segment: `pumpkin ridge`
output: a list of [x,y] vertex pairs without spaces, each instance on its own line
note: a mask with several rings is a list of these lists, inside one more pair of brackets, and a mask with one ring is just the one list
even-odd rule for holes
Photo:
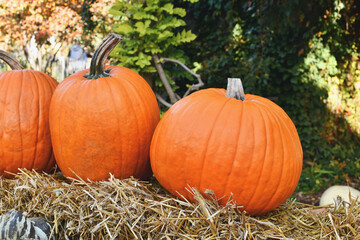
[[[48,92],[47,87],[47,86],[51,86],[48,84],[49,81],[41,71],[39,75],[39,71],[32,71],[35,80],[38,93],[38,125],[38,129],[40,129],[40,126],[46,126],[46,124],[49,128],[48,121],[48,113],[49,115],[48,109],[44,109],[44,102],[48,102],[46,100],[47,96],[46,93]],[[39,158],[36,157],[36,155],[40,150],[40,153],[44,151],[44,144],[47,140],[47,134],[46,136],[47,131],[43,130],[42,131],[38,131],[37,137],[36,135],[37,140],[40,139],[40,143],[42,143],[42,146],[37,144],[36,149],[35,160],[32,165],[38,168],[44,168],[41,166],[43,162],[39,162]],[[50,155],[49,154],[46,158],[50,160]],[[51,88],[49,88],[50,90],[51,92]],[[37,148],[40,147],[40,149]]]
[[[291,137],[295,136],[293,135],[291,129],[289,129],[287,124],[282,124],[284,121],[285,120],[281,118],[278,112],[273,111],[274,114],[275,112],[276,119],[279,129],[281,132],[280,137],[281,135],[281,140],[282,148],[280,149],[286,149],[283,147],[287,144],[283,144],[286,142],[286,139],[288,133]],[[285,162],[287,158],[286,156],[290,154],[289,153],[284,151],[282,153],[282,157],[281,174],[280,183],[284,181],[283,179],[285,174],[285,170],[284,166],[286,166]],[[291,194],[289,194],[289,191],[293,191],[289,188],[288,191],[283,192],[280,199],[281,199],[281,202],[285,201]],[[292,183],[294,179],[296,176],[295,174],[291,174],[292,178],[288,182]],[[277,188],[275,193],[277,193],[279,189],[280,188]],[[266,207],[267,208],[270,203],[270,200],[268,204]],[[290,141],[292,144],[293,146],[293,141]],[[265,107],[268,109],[268,106]],[[285,133],[283,132],[287,133],[287,134],[283,134]]]
[[36,85],[35,89],[37,90],[37,94],[36,94],[38,97],[37,101],[38,103],[38,115],[36,127],[37,128],[36,133],[37,133],[36,136],[35,146],[33,158],[32,163],[31,169],[33,169],[33,168],[36,158],[37,151],[38,141],[39,136],[38,136],[40,132],[39,133],[40,119],[40,104],[39,106],[40,101],[39,86],[37,79],[34,73],[32,71],[31,73],[35,79]]
[[[244,110],[245,104],[239,104],[240,107],[241,105],[241,115],[239,123],[240,121],[240,126],[238,127],[237,136],[237,143],[235,144],[236,148],[230,169],[230,172],[227,178],[227,181],[224,188],[223,194],[220,196],[218,197],[226,196],[224,195],[228,192],[228,188],[231,181],[230,181],[233,174],[234,166],[235,162],[239,159],[236,158],[238,154],[239,150],[239,145],[241,133],[242,125],[244,124],[241,124],[243,121],[244,114]],[[243,192],[242,191],[238,193],[240,194],[239,195]]]
[[[131,96],[136,96],[138,102],[146,102],[143,94],[138,94],[138,88],[140,87],[144,90],[149,93],[153,94],[152,90],[148,84],[143,83],[147,85],[138,86],[131,80],[135,79],[143,81],[145,81],[146,80],[139,79],[140,75],[135,72],[130,71],[132,72],[127,71],[127,74],[128,78],[126,79],[132,79],[126,81],[129,86],[131,86],[131,88],[127,89],[127,92],[131,90],[131,91],[135,92]],[[155,117],[158,119],[148,119],[146,122],[142,121],[142,125],[144,125],[146,130],[148,131],[152,131],[150,139],[148,139],[148,148],[150,148],[151,140],[153,134],[155,130],[157,124],[155,124],[155,127],[152,127],[152,122],[154,121],[158,123],[159,121],[160,114],[159,117]],[[148,110],[149,105],[140,105],[139,109],[138,110],[139,114],[135,114],[137,119],[142,116],[146,117],[147,116],[152,116]],[[138,151],[138,155],[139,154],[143,155],[145,151],[144,147],[145,146],[141,145],[144,151]],[[138,131],[140,133],[141,133],[141,129],[139,127],[139,121],[137,121]],[[143,169],[139,169],[139,171],[146,171],[146,164],[145,166],[144,164]],[[148,150],[147,156],[148,160],[150,159],[150,154]],[[137,167],[139,163],[139,158],[137,158],[137,162],[136,169],[138,169]],[[123,71],[126,71],[126,68],[122,68]],[[150,164],[150,162],[147,163]]]
[[210,140],[213,133],[214,126],[216,126],[216,123],[218,119],[221,114],[221,113],[225,107],[226,103],[232,99],[233,98],[230,98],[226,99],[221,107],[218,112],[216,117],[215,118],[210,131],[209,135],[206,139],[205,149],[203,155],[202,153],[202,158],[201,171],[199,185],[198,183],[199,189],[197,190],[202,191],[202,185],[201,187],[202,182],[202,179],[204,175],[204,171],[203,171],[206,160],[207,151],[208,151],[209,140]]
[[[191,157],[185,156],[187,157],[183,159],[183,167],[181,168],[184,184],[185,194],[181,194],[176,191],[179,196],[181,195],[181,199],[185,197],[185,195],[191,195],[189,196],[193,198],[191,188],[194,187],[189,184],[194,181],[194,177],[191,164]],[[203,103],[196,103],[195,99],[199,97],[196,95],[191,95],[186,98],[187,104],[181,106],[181,113],[179,117],[172,123],[172,126],[178,126],[184,119],[194,114],[189,113],[189,109],[191,110],[194,104],[195,105],[203,105]],[[188,132],[192,133],[192,128],[196,125],[196,121],[191,121],[192,125],[187,125]],[[170,170],[172,166],[169,167],[168,161],[166,167]],[[169,185],[173,182],[170,181],[166,181]],[[172,142],[174,141],[170,140],[167,142]],[[188,165],[190,165],[190,170],[187,169],[189,169]],[[172,129],[169,127],[167,127],[167,129]],[[202,169],[198,170],[202,172]],[[166,175],[170,175],[168,172]],[[173,136],[175,134],[172,134],[172,138]],[[206,102],[205,107],[207,104]]]
[[[47,101],[45,102],[48,102],[45,112],[46,116],[46,126],[47,126],[45,134],[45,138],[47,142],[49,145],[49,151],[47,157],[48,161],[46,163],[44,172],[48,172],[54,165],[55,167],[55,161],[52,144],[51,143],[50,122],[49,116],[50,112],[50,105],[52,97],[53,94],[58,84],[58,83],[55,79],[43,72],[41,72],[41,79],[39,75],[39,79],[40,81],[42,88],[43,86],[43,90],[46,94],[42,95],[42,96],[46,96]],[[39,108],[39,113],[43,113],[40,110]]]
[[[124,80],[118,79],[119,81],[123,81],[128,87],[124,91],[130,100],[133,111],[137,113],[133,116],[136,120],[137,137],[135,143],[140,149],[137,153],[136,162],[135,166],[136,172],[134,172],[134,176],[143,175],[146,171],[146,165],[150,165],[150,162],[144,162],[144,164],[139,168],[141,162],[140,159],[145,159],[141,156],[146,156],[145,149],[145,145],[140,143],[143,141],[138,137],[142,134],[140,124],[143,126],[145,131],[150,131],[151,127],[150,121],[152,122],[154,120],[143,121],[139,121],[139,119],[143,119],[142,115],[143,116],[151,116],[147,110],[147,107],[143,104],[136,107],[138,102],[145,102],[142,94],[138,94],[140,88],[147,88],[140,86],[136,86],[133,81],[129,80],[130,79],[138,78],[139,75],[132,72],[127,71],[124,73]],[[148,143],[147,147],[150,147],[151,138],[147,139]],[[149,160],[149,152],[147,158]],[[123,69],[124,72],[127,69]],[[152,131],[156,130],[154,128]]]
[[[169,165],[169,161],[172,160],[168,157],[169,153],[169,148],[165,148],[167,149],[162,153],[165,157],[165,163],[166,169],[170,170],[172,168],[168,167]],[[174,136],[173,131],[171,135],[170,133],[168,137],[167,135],[167,139],[169,143],[173,142],[171,140]],[[169,190],[173,191],[173,187],[171,182],[169,181],[166,182],[169,187]],[[168,129],[167,125],[165,129]],[[168,172],[166,172],[166,175],[168,175]],[[177,104],[175,102],[175,104],[173,106]],[[163,173],[162,176],[164,175]]]
[[[283,134],[284,131],[282,127],[284,125],[279,122],[282,121],[282,120],[277,113],[274,112],[274,111],[264,104],[261,104],[265,113],[266,111],[267,113],[268,118],[272,118],[278,127],[278,130],[282,133],[280,134],[279,134],[281,138],[281,149],[284,149],[284,145]],[[277,194],[279,190],[279,188],[275,188],[275,190],[270,196],[263,208],[257,210],[261,213],[269,206],[273,199]],[[280,165],[281,169],[279,172],[281,172],[281,174],[276,185],[279,186],[282,181],[284,174],[284,169],[285,153],[286,152],[282,151],[282,164]],[[283,192],[280,199],[283,199],[284,194]],[[258,105],[258,102],[253,102],[257,105]],[[273,159],[275,159],[275,156],[273,156]]]
[[[292,142],[291,139],[295,139],[297,138],[293,128],[289,128],[288,124],[282,124],[290,118],[285,118],[280,115],[283,115],[281,111],[279,111],[283,109],[277,108],[275,111],[267,105],[261,102],[255,102],[258,104],[263,106],[267,111],[272,113],[272,115],[276,121],[280,131],[282,132],[280,135],[282,139],[282,144],[284,147],[284,136],[289,136],[288,139],[291,144],[291,148],[296,150],[296,147],[293,140]],[[288,190],[282,193],[280,200],[281,199],[285,199],[289,197],[295,189],[293,188],[288,188]],[[299,179],[300,175],[294,173],[292,174],[288,174],[292,177],[287,181],[290,183],[292,183]],[[294,164],[297,168],[297,169],[302,167],[302,165],[298,164],[299,162],[297,159],[302,157],[297,154],[296,154],[294,162]],[[283,178],[284,174],[284,169],[285,163],[280,166],[282,167],[282,171],[281,178]],[[283,152],[283,160],[282,158],[283,164],[286,158],[285,157],[285,152]],[[267,204],[270,205],[270,202]],[[286,133],[288,134],[284,134],[284,132]],[[295,130],[296,132],[296,127]],[[277,191],[279,190],[278,188]]]
[[[152,152],[151,155],[156,156],[155,159],[157,159],[157,151],[158,153],[160,143],[158,143],[158,138],[162,139],[163,137],[164,136],[160,136],[163,131],[168,131],[168,129],[170,129],[169,125],[171,125],[167,122],[163,123],[164,119],[171,118],[172,116],[172,112],[173,108],[167,111],[162,118],[156,128],[156,130],[152,140],[152,145],[155,146],[150,148]],[[169,153],[169,148],[165,148],[165,150],[160,148],[160,153],[163,157],[163,159],[166,159],[162,165],[166,167],[161,167],[161,165],[159,169],[159,164],[157,160],[150,161],[154,162],[151,166],[153,170],[154,173],[156,173],[156,178],[159,180],[160,184],[164,175],[169,175],[168,171],[164,174],[163,168],[170,170],[171,170],[171,167],[169,167],[169,161],[172,160],[168,157]],[[172,143],[172,139],[174,134],[173,130],[170,135],[170,133],[166,135],[166,140],[168,143]],[[173,193],[174,195],[173,187],[171,181],[165,181],[168,186],[167,190]],[[173,121],[171,126],[177,125],[177,121]],[[188,98],[183,98],[186,99],[194,97],[190,95],[189,95]],[[177,106],[178,104],[176,103],[172,106]],[[179,194],[176,190],[174,194]],[[183,111],[185,110],[181,109],[183,113]],[[151,156],[150,159],[152,159]]]
[[[258,189],[260,180],[264,170],[265,160],[263,160],[261,163],[262,166],[261,167],[260,173],[256,181],[257,183],[255,187],[254,187],[249,199],[248,200],[244,206],[244,208],[247,208],[248,204],[249,206],[251,202],[254,198]],[[260,159],[265,159],[266,159],[266,155],[267,157],[269,147],[268,146],[269,139],[268,138],[268,128],[262,112],[261,109],[257,109],[261,116],[261,117],[265,132],[264,135],[266,136],[265,140],[265,144],[264,157]],[[251,131],[253,132],[254,140],[254,142],[256,142],[255,138],[256,136],[255,131]],[[252,160],[250,165],[249,170],[252,168],[252,166],[254,163]],[[255,148],[253,148],[252,151],[253,152],[254,152]],[[253,157],[253,153],[252,153],[252,154]],[[250,171],[248,171],[248,172],[249,173]]]
[[[83,81],[74,78],[69,81],[69,87],[66,92],[69,95],[65,98],[71,98],[76,104],[74,105],[73,118],[76,119],[73,123],[75,123],[73,127],[75,131],[74,132],[71,139],[72,140],[82,134],[79,129],[83,126],[79,121],[84,113],[84,111],[86,115],[88,108],[84,110],[81,106],[92,106],[93,102],[89,101],[91,95],[98,96],[94,91],[90,91],[91,87],[96,88],[96,87],[91,85],[99,81],[92,79],[87,80],[89,81]],[[88,181],[88,178],[83,177],[81,172],[79,172],[79,166],[69,166],[69,161],[75,161],[78,157],[75,153],[71,160],[66,158],[65,163],[66,167],[66,171],[70,171],[74,178],[78,177],[84,180],[84,181]],[[84,166],[85,164],[89,165],[91,161],[92,163],[92,158],[88,157],[85,161]],[[72,92],[76,92],[76,97],[71,97]],[[66,142],[66,137],[65,134],[61,134]],[[88,121],[86,126],[92,124],[92,122]],[[66,121],[67,116],[61,119]],[[63,148],[66,149],[67,145]],[[66,152],[66,150],[63,151]]]
[[[191,167],[191,158],[190,158],[187,156],[184,160],[184,166],[182,169],[182,171],[186,174],[183,174],[186,185],[185,188],[187,188],[190,190],[191,190],[190,187],[194,187],[189,185],[189,182],[191,182],[191,180],[193,177],[191,174],[190,176],[188,175],[192,172],[190,171],[188,171],[188,166],[190,163],[190,169]],[[192,103],[189,101],[190,103],[186,105],[186,107],[182,109],[182,113],[183,113],[189,109],[190,109],[194,106],[192,105],[196,103]],[[195,121],[192,121],[192,124],[194,124],[190,127],[194,127],[195,125]],[[179,117],[179,121],[181,121],[182,118]],[[186,191],[186,194],[189,194],[189,191]],[[177,125],[179,124],[175,124],[175,126]],[[189,180],[190,178],[190,181]]]
[[[284,129],[284,124],[281,124],[282,120],[277,114],[276,112],[275,114],[276,118],[274,117],[275,120],[279,130],[282,133],[280,134],[281,140],[281,149],[285,149],[285,145],[284,143],[285,141],[284,136],[287,136],[283,133],[285,132],[289,132],[285,127]],[[282,160],[281,169],[279,172],[281,171],[281,174],[279,178],[278,183],[277,185],[280,186],[281,183],[285,181],[283,179],[285,174],[284,172],[285,170],[284,165],[285,167],[285,162],[287,158],[288,153],[284,151],[282,151]],[[278,186],[266,205],[265,206],[261,211],[264,211],[264,209],[267,209],[272,202],[274,197],[275,196],[279,194],[279,191],[280,189]],[[278,199],[281,199],[281,203],[282,202],[288,197],[288,193],[283,191],[282,191],[280,196],[278,196]],[[266,109],[269,111],[270,111],[270,109]],[[293,181],[289,181],[290,183]]]
[[[162,127],[162,125],[158,124],[158,128],[159,128],[158,130],[154,131],[153,137],[151,141],[151,145],[149,146],[151,146],[157,142],[159,137],[158,131],[159,132],[160,132]],[[153,156],[155,156],[157,152],[157,147],[150,147],[150,156],[155,155]],[[150,161],[151,167],[153,171],[153,172],[157,171],[157,164],[153,163],[153,161],[151,161],[151,157],[150,157]]]
[[[291,179],[287,182],[291,182],[294,184],[293,188],[288,188],[286,192],[284,192],[284,194],[286,197],[286,198],[290,197],[293,192],[294,192],[298,182],[301,174],[297,174],[294,170],[293,171],[291,175]],[[295,155],[292,157],[293,161],[293,166],[295,167],[291,168],[294,169],[296,166],[296,169],[302,169],[302,161],[299,161],[299,159],[303,159],[302,158],[296,150],[296,145],[293,143],[296,141],[289,141],[291,142],[291,146],[294,151],[296,151],[296,155]],[[288,139],[294,139],[294,138],[291,134],[292,130],[291,132],[290,129],[284,128],[284,132],[285,131],[292,137]],[[300,144],[298,145],[301,145],[301,141]]]
[[[63,102],[68,97],[66,96],[70,91],[70,89],[77,88],[77,83],[78,85],[82,83],[80,83],[74,79],[69,79],[71,80],[65,83],[67,85],[62,85],[61,87],[66,88],[66,91],[59,91],[61,97],[56,100]],[[61,133],[59,134],[58,135],[58,141],[61,142],[66,142],[67,140],[65,135],[65,139],[64,140],[64,135],[61,130],[61,125],[63,124],[59,123],[65,120],[64,119],[68,118],[63,114],[65,113],[64,109],[56,109],[60,114],[59,120],[57,121],[58,133]],[[75,103],[78,103],[78,99],[80,94],[81,89],[79,90],[76,91]],[[60,151],[60,155],[63,156],[63,145],[61,144],[57,144]],[[75,113],[78,113],[77,106],[79,104],[74,104]],[[72,172],[76,170],[68,168],[66,171],[70,170]],[[76,114],[71,117],[77,118]],[[74,131],[76,128],[76,126],[74,126]],[[75,82],[72,84],[70,83]],[[56,154],[55,157],[56,159]]]
[[[23,83],[24,79],[24,75],[23,71],[20,71],[21,75],[20,79],[22,80],[20,82],[21,84],[19,88],[20,90],[19,97],[19,101],[17,107],[19,109],[17,109],[19,121],[19,131],[20,137],[21,149],[23,149],[23,139],[22,134],[23,136],[22,129],[21,122],[22,124],[21,117],[21,113],[20,108],[21,110],[21,105],[22,89],[24,84]],[[23,167],[23,160],[24,154],[23,156],[23,151],[19,151],[21,152],[20,162],[19,166]]]
[[[285,121],[287,123],[291,125],[291,129],[290,126],[286,124],[286,129],[291,133],[292,137],[297,138],[299,137],[295,134],[293,133],[297,132],[296,127],[287,114],[284,110],[280,108],[280,106],[269,100],[267,101],[269,101],[273,104],[274,108],[273,107],[272,112],[276,114],[281,120],[281,121]],[[263,101],[261,101],[255,100],[256,103],[263,106],[264,107],[269,108],[267,104]],[[261,100],[266,100],[268,99],[261,98]]]
[[[140,146],[141,141],[140,141],[139,137],[141,133],[141,131],[139,125],[139,117],[136,110],[135,104],[133,99],[134,95],[131,95],[131,93],[129,93],[129,89],[125,88],[124,91],[130,100],[131,105],[130,103],[132,109],[135,114],[134,115],[136,126],[136,132],[139,134],[136,134],[136,138],[133,139],[137,141],[134,141],[138,147],[142,147],[141,148],[144,146]],[[136,171],[140,171],[140,169],[138,169],[138,167],[140,159],[140,153],[141,155],[143,151],[137,151],[135,167],[136,170],[133,175],[137,174],[135,175],[139,174]],[[136,89],[134,89],[134,86],[130,83],[129,85],[133,88],[135,93],[137,93]],[[127,81],[128,83],[131,81]],[[143,170],[142,168],[141,170]]]
[[[300,155],[298,150],[297,152],[296,149],[295,141],[291,141],[291,145],[293,150],[296,151],[296,155],[294,156],[293,157],[293,164],[296,169],[302,169],[302,161],[299,161],[299,159],[302,159],[301,153]],[[294,185],[292,189],[290,188],[287,189],[286,196],[289,197],[295,190],[301,175],[301,171],[299,175],[295,172],[294,172],[290,175],[292,176],[291,181],[294,182]],[[292,131],[290,129],[286,129],[285,127],[287,133],[290,134],[291,134]],[[301,147],[301,143],[299,139],[299,144]],[[292,139],[294,139],[294,136],[292,136]],[[294,169],[293,167],[292,169]]]
[[[49,86],[48,82],[49,82],[47,78],[44,76],[42,72],[41,71],[39,76],[37,71],[31,71],[34,75],[36,82],[37,89],[39,94],[38,95],[38,128],[39,130],[41,125],[42,126],[46,125],[46,119],[48,122],[49,114],[48,109],[44,109],[43,107],[43,103],[46,102],[46,97],[47,97],[45,93],[47,93],[46,86],[47,85]],[[37,139],[42,139],[39,141],[44,143],[47,140],[46,131],[43,130],[37,133],[43,135],[37,136]],[[34,161],[32,165],[39,167],[38,162]],[[44,151],[43,146],[40,150],[40,152]],[[36,154],[39,150],[38,147],[42,147],[41,146],[37,146],[37,150]],[[50,156],[48,156],[47,159],[50,159]],[[39,159],[35,157],[36,160],[40,160]],[[42,117],[45,115],[47,117]],[[47,122],[48,128],[49,126]],[[50,100],[51,102],[51,97]]]
[[[10,78],[11,74],[13,74],[13,72],[11,71],[6,71],[8,72],[4,72],[0,77],[0,82],[1,82],[4,84],[1,86],[0,84],[0,91],[2,87],[5,89],[6,89],[2,99],[4,100],[4,105],[6,104],[6,100],[8,91],[7,90],[9,87],[9,82],[11,81],[6,81],[7,78],[6,77]],[[1,142],[2,144],[4,140],[4,136],[5,132],[3,127],[1,128],[2,132],[0,140],[1,139],[0,143]],[[0,149],[1,153],[0,156],[3,155],[5,155],[4,147],[2,145]],[[4,123],[4,119],[5,117],[4,111],[0,116],[4,117],[1,119],[0,120],[1,121],[0,123]],[[1,172],[6,169],[3,169],[3,164],[0,168],[1,168]],[[4,159],[2,156],[0,159]],[[6,79],[2,81],[1,81],[2,79]],[[10,75],[9,77],[6,75]],[[2,97],[1,95],[0,98]],[[7,82],[7,86],[6,84]],[[2,90],[1,92],[3,92]],[[7,163],[6,165],[8,165]]]
[[[111,86],[110,88],[110,83],[111,82],[104,80],[107,84],[106,85],[108,86],[110,93],[111,97],[114,107],[114,109],[118,109],[117,105],[115,101],[114,95]],[[120,173],[122,177],[124,174],[124,161],[120,161]],[[119,116],[117,116],[117,130],[119,133],[120,134],[116,136],[121,136],[121,130],[119,120]],[[122,149],[120,149],[120,153],[122,154],[123,153]],[[120,156],[121,160],[123,157],[124,156]],[[120,88],[118,88],[122,90],[124,89]],[[120,144],[121,146],[122,148],[122,144]]]
[[[50,130],[56,127],[58,129],[57,132],[61,132],[59,130],[60,128],[60,124],[57,123],[57,126],[53,127],[54,125],[52,118],[55,118],[52,113],[54,108],[54,101],[55,103],[56,99],[52,98],[49,111],[49,124]],[[51,141],[52,145],[56,142],[58,138],[61,138],[61,134],[58,134],[58,135],[55,140],[55,136],[50,131],[51,135]],[[59,111],[57,111],[56,116],[58,122],[62,119],[61,116],[61,112]],[[63,98],[63,94],[59,94],[61,93],[55,91],[57,89],[55,89],[53,95],[57,94],[60,96],[57,98],[61,100]],[[58,147],[59,150],[60,148],[60,152],[62,151],[61,148],[62,147]],[[56,160],[55,152],[54,152],[54,156]],[[54,147],[53,150],[54,151]]]
[[[300,155],[298,154],[295,155],[300,159],[302,159],[302,155],[301,157],[302,152],[301,143],[299,137],[298,138],[296,127],[287,115],[278,105],[274,104],[275,105],[278,107],[273,109],[275,109],[274,111],[272,108],[273,113],[277,115],[279,119],[283,122],[285,122],[288,124],[281,124],[284,125],[287,132],[291,137],[291,139],[295,139],[300,142],[299,147],[301,148],[297,149],[297,148],[294,143],[294,141],[291,142],[295,150],[298,150],[297,153],[300,153]],[[302,168],[302,161],[295,161],[298,163],[301,162],[299,163],[301,164],[297,164],[298,168]],[[269,108],[267,105],[262,102],[256,102],[267,108]],[[299,178],[300,176],[293,175],[293,178]],[[285,118],[281,116],[282,115],[286,116],[285,117]]]
[[[176,131],[171,131],[165,136],[161,133],[166,132],[170,129],[174,129],[174,126],[177,126],[179,122],[183,121],[189,107],[190,106],[186,106],[180,105],[178,110],[177,106],[180,104],[178,102],[173,105],[173,107],[166,112],[162,118],[157,126],[152,140],[151,149],[151,164],[155,177],[159,180],[160,184],[165,184],[168,185],[166,189],[175,195],[180,196],[181,194],[177,191],[173,191],[174,187],[171,181],[166,181],[163,183],[162,180],[167,178],[163,176],[168,176],[172,174],[168,173],[174,168],[169,163],[172,159],[171,151],[168,152],[169,148],[163,148],[161,143],[166,142],[170,144],[174,142],[173,139]],[[181,112],[180,118],[173,119],[173,121],[165,121],[165,119],[173,118],[173,113],[174,109]],[[191,102],[191,98],[192,99],[196,98],[196,95],[190,95],[183,99],[183,101]],[[189,185],[186,179],[190,179],[186,176],[184,176],[185,181],[184,184],[184,188],[188,188]],[[165,160],[161,165],[158,160],[158,152],[160,152],[160,157]],[[185,190],[186,195],[192,195],[189,191]],[[184,166],[181,170],[184,172],[186,167],[185,163]],[[167,169],[168,171],[163,170]],[[157,140],[160,139],[160,141]]]
[[[291,135],[293,139],[297,139],[300,143],[300,140],[297,134],[297,130],[296,127],[284,110],[279,107],[279,106],[272,102],[276,107],[277,108],[272,109],[272,112],[276,114],[280,119],[286,123],[285,126],[287,130]],[[256,103],[268,108],[268,106],[262,101],[256,101]],[[298,150],[302,153],[301,143]],[[282,114],[285,117],[281,117]],[[302,158],[301,156],[300,158]]]
[[[11,94],[8,94],[9,90],[11,87],[11,81],[7,81],[8,84],[6,89],[5,100],[5,104],[7,103],[7,99],[10,98],[11,98]],[[11,170],[10,166],[11,162],[16,161],[15,157],[13,154],[12,157],[9,162],[9,158],[6,165],[10,167],[6,167],[5,167],[7,171],[12,171],[12,168]],[[14,152],[14,145],[8,146],[8,144],[6,144],[6,152]],[[9,75],[9,78],[14,76],[15,72],[10,71],[8,75]],[[5,120],[8,116],[8,111],[4,118]],[[6,133],[5,136],[6,138]],[[9,134],[8,132],[7,134]]]
[[[252,169],[253,161],[250,161],[250,163],[247,169],[245,178],[244,182],[244,186],[246,184],[248,184],[248,182],[250,171],[251,167]],[[249,158],[244,160],[248,161],[248,159],[253,159],[255,148],[254,150],[254,146],[252,146],[251,149],[251,155],[249,152]],[[255,143],[255,132],[256,131],[252,130],[252,145],[256,144]],[[251,129],[255,129],[255,126],[253,121],[249,121],[251,122]],[[247,194],[244,199],[248,202]],[[242,206],[244,208],[246,207],[244,203]],[[249,105],[245,105],[244,103],[244,107]]]

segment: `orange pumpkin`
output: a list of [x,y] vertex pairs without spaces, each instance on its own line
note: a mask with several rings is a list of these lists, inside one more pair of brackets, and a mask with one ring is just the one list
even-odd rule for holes
[[154,175],[162,186],[177,197],[181,195],[194,202],[194,196],[185,188],[194,187],[203,193],[213,192],[221,205],[226,204],[231,195],[236,204],[251,215],[259,215],[275,209],[291,195],[296,188],[302,169],[302,149],[297,131],[293,123],[286,113],[277,105],[271,101],[262,97],[243,93],[240,79],[229,79],[228,91],[221,89],[207,89],[196,92],[174,104],[165,114],[155,130],[151,145],[151,164]]
[[125,67],[113,66],[105,66],[106,59],[110,52],[120,41],[120,37],[114,34],[109,34],[98,47],[93,56],[90,68],[71,75],[60,83],[53,96],[50,109],[50,127],[54,152],[58,166],[65,176],[94,181],[105,180],[109,178],[111,173],[117,178],[127,178],[131,176],[144,179],[148,178],[152,175],[149,158],[149,151],[152,134],[159,120],[159,109],[155,95],[149,85],[139,74]]
[[4,60],[13,70],[4,72],[0,74],[0,175],[6,177],[11,177],[12,175],[5,172],[17,173],[19,168],[34,169],[40,171],[49,171],[54,167],[55,161],[52,150],[49,126],[49,109],[51,97],[57,85],[57,81],[48,75],[42,72],[33,70],[26,70],[9,54],[0,50],[0,59]]

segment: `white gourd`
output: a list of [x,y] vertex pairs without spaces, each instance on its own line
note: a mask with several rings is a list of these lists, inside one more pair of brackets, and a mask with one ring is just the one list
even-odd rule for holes
[[360,191],[354,188],[347,186],[334,185],[323,192],[322,196],[321,196],[319,205],[322,206],[330,205],[334,205],[340,196],[342,200],[347,202],[350,203],[349,194],[350,192],[352,200],[357,198],[357,201],[360,201]]

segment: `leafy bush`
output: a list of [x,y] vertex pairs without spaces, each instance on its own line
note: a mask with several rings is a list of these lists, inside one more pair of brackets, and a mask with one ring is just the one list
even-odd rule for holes
[[[114,30],[124,37],[122,43],[117,46],[113,52],[112,56],[118,58],[118,64],[132,69],[140,73],[159,94],[158,96],[165,92],[163,88],[164,86],[173,104],[176,100],[174,94],[169,93],[169,89],[167,89],[167,83],[156,74],[157,70],[154,65],[158,58],[164,57],[178,60],[183,63],[187,63],[187,57],[182,50],[177,48],[179,45],[193,41],[197,36],[190,31],[185,29],[186,23],[182,18],[186,16],[186,10],[180,7],[176,7],[168,0],[130,1],[117,0],[110,10],[110,14],[114,15],[115,21]],[[179,88],[174,79],[184,76],[191,79],[191,77],[186,71],[180,71],[178,67],[165,67],[165,73],[171,87],[174,91]],[[187,0],[190,2],[196,2],[199,0]]]

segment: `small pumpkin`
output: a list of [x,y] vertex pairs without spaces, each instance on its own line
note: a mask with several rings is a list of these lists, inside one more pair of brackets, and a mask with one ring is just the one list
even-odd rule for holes
[[263,214],[276,208],[290,196],[296,188],[302,169],[302,161],[303,155],[300,140],[293,122],[281,108],[273,102],[260,96],[248,94],[244,95],[240,79],[229,79],[227,92],[223,89],[207,89],[196,92],[178,101],[164,114],[155,131],[152,139],[150,155],[153,172],[159,183],[171,193],[177,196],[183,196],[193,202],[194,198],[187,187],[195,187],[207,197],[206,193],[214,193],[220,204],[225,205],[231,197],[241,209],[252,215],[258,215]]
[[65,176],[75,178],[80,178],[84,180],[98,181],[108,179],[111,173],[117,178],[127,178],[131,176],[143,179],[149,178],[152,174],[150,164],[149,153],[151,138],[160,117],[158,105],[155,95],[150,87],[144,79],[134,71],[124,67],[114,66],[105,66],[106,59],[111,51],[120,42],[120,36],[110,33],[102,42],[96,50],[91,61],[90,69],[80,71],[64,79],[57,88],[52,98],[50,110],[50,127],[54,152],[58,166]]
[[49,126],[49,108],[52,94],[57,85],[57,81],[48,75],[39,71],[23,69],[21,65],[15,58],[5,51],[0,50],[0,59],[4,60],[13,70],[0,73],[0,175],[9,178],[13,176],[6,172],[17,173],[19,168],[34,169],[40,171],[49,171],[55,166],[55,161],[52,150]]

